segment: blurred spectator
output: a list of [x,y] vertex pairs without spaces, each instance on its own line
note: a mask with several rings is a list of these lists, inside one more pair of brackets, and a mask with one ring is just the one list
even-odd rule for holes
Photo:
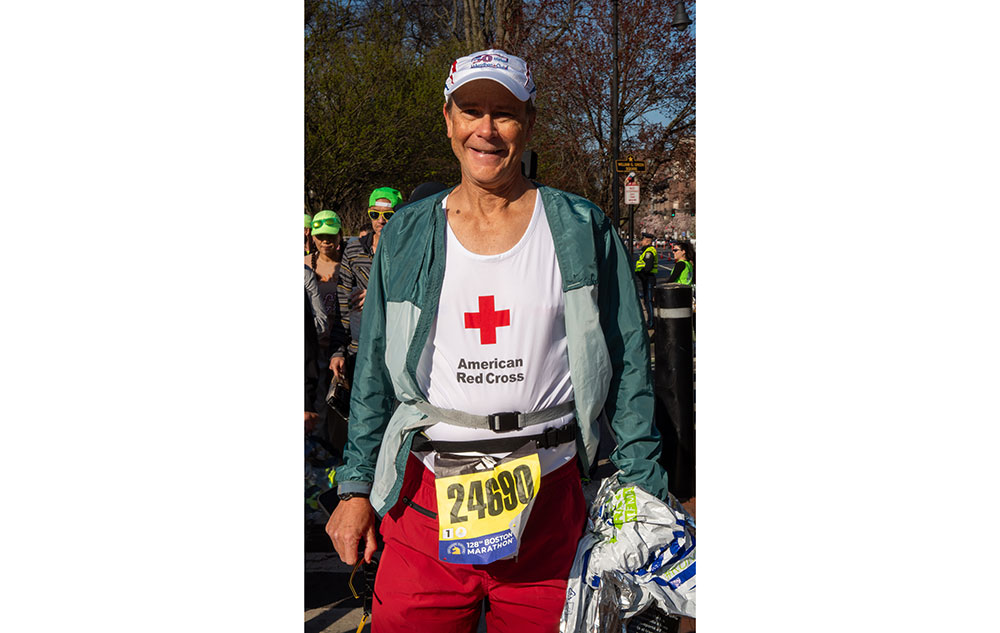
[[371,232],[363,234],[359,239],[350,241],[345,249],[339,277],[338,290],[340,320],[344,331],[349,334],[349,342],[345,337],[345,344],[333,351],[329,366],[335,378],[344,377],[349,385],[352,378],[355,357],[357,353],[361,321],[361,311],[364,304],[372,262],[383,228],[401,201],[403,195],[397,190],[386,186],[374,190],[370,196],[368,213],[371,221]]
[[325,426],[326,436],[336,448],[341,449],[346,438],[346,429],[342,425],[330,424],[329,410],[325,403],[325,397],[330,387],[333,377],[327,366],[328,360],[332,351],[344,345],[347,335],[341,325],[337,295],[338,272],[342,258],[341,221],[334,211],[324,210],[314,216],[311,227],[311,234],[316,248],[312,254],[305,257],[305,265],[315,273],[322,312],[326,314],[328,325],[324,331],[318,333],[319,359],[320,368],[316,393],[318,401],[316,408],[320,414],[320,420]]
[[693,245],[687,241],[678,241],[671,245],[671,249],[676,261],[667,283],[679,283],[689,285],[694,284],[694,265],[695,253]]
[[408,201],[407,205],[434,194],[449,189],[449,187],[439,182],[430,181],[422,183],[414,188]]
[[640,282],[642,289],[643,302],[646,309],[647,323],[648,328],[653,328],[653,318],[652,297],[655,284],[655,277],[658,270],[658,257],[656,249],[652,244],[654,238],[652,234],[644,232],[638,245],[642,251],[635,265],[635,273]]
[[[317,274],[318,286],[324,309],[327,315],[332,317],[338,311],[337,294],[337,275],[342,257],[341,222],[335,211],[324,210],[316,214],[313,219],[311,233],[316,248],[311,255],[305,257],[305,264]],[[321,347],[329,344],[329,337],[321,337],[320,341]]]

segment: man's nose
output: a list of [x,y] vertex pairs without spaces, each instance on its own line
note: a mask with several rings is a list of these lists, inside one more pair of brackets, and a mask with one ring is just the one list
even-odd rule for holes
[[488,138],[493,136],[495,132],[495,121],[491,115],[486,114],[481,117],[477,131],[477,133],[481,136]]

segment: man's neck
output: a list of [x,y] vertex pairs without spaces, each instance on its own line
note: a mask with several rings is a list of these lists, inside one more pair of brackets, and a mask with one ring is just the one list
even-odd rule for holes
[[534,188],[533,184],[524,177],[518,177],[509,183],[494,189],[486,189],[469,182],[463,182],[449,195],[448,204],[449,208],[459,207],[466,212],[485,217],[503,214],[511,207],[517,207],[519,203],[530,190]]

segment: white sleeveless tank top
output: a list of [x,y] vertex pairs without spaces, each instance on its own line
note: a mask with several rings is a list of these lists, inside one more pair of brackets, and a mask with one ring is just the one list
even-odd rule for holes
[[[542,410],[574,399],[568,360],[561,275],[556,258],[554,243],[538,191],[532,217],[524,234],[512,249],[497,255],[476,255],[463,247],[448,225],[445,272],[437,314],[416,370],[418,383],[432,405],[479,415],[511,411],[528,412]],[[572,413],[555,420],[502,434],[485,429],[471,429],[440,422],[424,430],[432,440],[462,441],[536,435],[547,428],[563,426],[574,417]],[[574,458],[576,451],[575,441],[538,451],[543,476]],[[433,451],[420,455],[426,465],[433,470]]]

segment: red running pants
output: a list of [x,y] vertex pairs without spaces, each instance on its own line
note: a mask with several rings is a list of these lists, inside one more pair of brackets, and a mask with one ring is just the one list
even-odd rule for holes
[[433,473],[411,454],[408,462],[399,501],[383,519],[380,530],[385,544],[375,581],[372,621],[372,633],[392,633],[410,631],[424,633],[474,633],[478,624],[484,598],[488,598],[487,625],[489,633],[552,633],[556,631],[565,600],[567,579],[586,520],[586,510],[578,470],[574,461],[543,477],[537,497],[522,536],[522,542],[517,559],[500,560],[487,565],[461,565],[442,562],[438,559],[438,537],[437,508]]

